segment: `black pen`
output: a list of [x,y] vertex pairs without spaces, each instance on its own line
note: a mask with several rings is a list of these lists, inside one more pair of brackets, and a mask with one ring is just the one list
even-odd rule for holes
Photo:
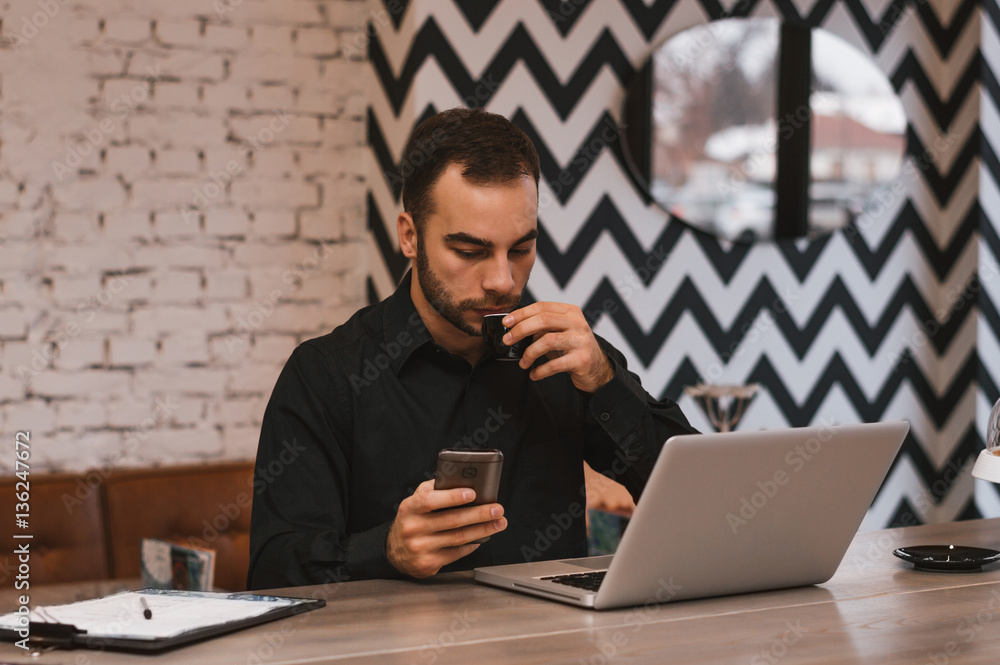
[[140,596],[140,602],[143,609],[143,615],[145,619],[150,620],[152,617],[152,612],[147,603],[145,597]]

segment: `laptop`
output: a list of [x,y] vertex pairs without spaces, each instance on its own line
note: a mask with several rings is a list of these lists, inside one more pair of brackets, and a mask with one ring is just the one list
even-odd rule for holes
[[673,436],[664,444],[635,511],[614,555],[475,568],[474,579],[479,582],[593,609],[605,609],[825,583],[833,576],[896,456],[910,427],[906,422],[880,423]]

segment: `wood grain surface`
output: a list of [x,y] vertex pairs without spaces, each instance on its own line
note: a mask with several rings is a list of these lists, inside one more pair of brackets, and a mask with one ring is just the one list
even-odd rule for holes
[[[686,663],[727,662],[766,665],[805,663],[861,663],[939,665],[1000,662],[1000,564],[993,564],[980,573],[921,573],[891,554],[896,547],[921,544],[950,544],[1000,548],[1000,520],[977,520],[858,534],[835,576],[824,585],[599,612],[581,609],[473,583],[470,572],[450,574],[419,582],[377,580],[282,590],[278,593],[326,598],[326,608],[224,636],[154,657],[84,650],[47,652],[35,658],[10,644],[0,644],[0,661],[17,663],[114,664],[149,660],[159,665],[252,663],[274,665],[345,662],[436,664],[547,663]],[[32,589],[32,603],[54,604],[107,593],[123,586],[120,581]],[[0,610],[11,611],[16,607],[16,593],[8,589],[0,593]]]

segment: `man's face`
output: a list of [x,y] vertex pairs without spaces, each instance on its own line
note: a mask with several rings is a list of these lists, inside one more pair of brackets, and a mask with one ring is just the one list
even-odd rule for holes
[[451,165],[432,188],[434,211],[418,227],[415,275],[425,298],[442,318],[456,328],[471,336],[480,336],[483,316],[490,313],[507,312],[517,308],[535,258],[535,238],[537,234],[537,190],[533,179],[526,176],[517,181],[499,186],[479,186],[462,179],[460,165]]

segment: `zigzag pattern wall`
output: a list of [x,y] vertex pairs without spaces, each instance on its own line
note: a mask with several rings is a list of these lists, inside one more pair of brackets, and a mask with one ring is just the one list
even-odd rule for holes
[[[1000,397],[1000,283],[1000,185],[1000,158],[1000,83],[996,80],[1000,67],[1000,6],[995,0],[984,0],[982,4],[982,16],[980,116],[981,138],[980,173],[979,276],[982,289],[979,293],[979,324],[977,329],[978,367],[977,379],[978,383],[976,423],[979,438],[985,440],[987,418],[992,406]],[[976,501],[981,513],[992,516],[1000,515],[1000,496],[995,487],[984,482],[977,482]]]
[[[912,430],[865,522],[866,528],[1000,514],[999,494],[991,487],[975,489],[967,466],[983,445],[985,414],[997,396],[1000,371],[1000,279],[980,279],[979,267],[999,257],[1000,164],[994,151],[1000,91],[990,63],[1000,61],[996,0],[895,0],[867,3],[860,0],[658,0],[498,0],[385,0],[373,14],[383,18],[368,47],[374,81],[368,118],[370,173],[368,220],[370,235],[368,294],[372,302],[389,294],[407,266],[396,245],[395,220],[399,207],[397,167],[408,131],[428,114],[460,104],[475,104],[510,117],[533,138],[542,158],[538,258],[529,286],[531,298],[578,303],[596,330],[622,350],[651,393],[678,399],[697,427],[711,428],[682,387],[702,381],[763,385],[740,427],[765,428],[825,423],[909,419]],[[690,26],[729,16],[780,16],[830,30],[871,55],[891,80],[907,111],[907,162],[895,194],[874,202],[853,228],[808,241],[743,245],[723,242],[674,219],[648,200],[630,177],[615,129],[627,84],[656,44]]]

